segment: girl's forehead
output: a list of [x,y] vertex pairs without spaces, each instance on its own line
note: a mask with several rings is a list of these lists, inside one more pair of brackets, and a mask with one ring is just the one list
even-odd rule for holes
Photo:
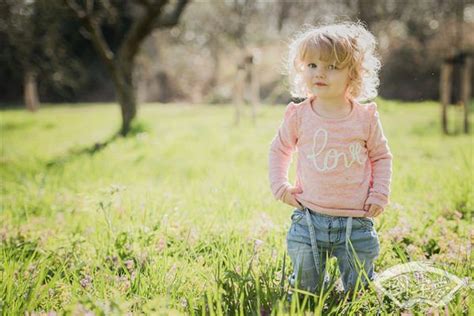
[[332,43],[325,38],[310,38],[305,40],[300,47],[299,55],[301,60],[320,60],[326,62],[332,62],[336,60],[335,52],[335,48]]
[[299,47],[299,60],[305,62],[310,61],[320,61],[324,63],[336,64],[343,68],[347,66],[351,58],[350,48],[345,45],[341,42],[324,35],[323,35],[306,38]]
[[306,50],[302,52],[301,57],[302,61],[317,61],[329,63],[335,62],[335,58],[330,54],[319,49],[313,48],[307,48]]

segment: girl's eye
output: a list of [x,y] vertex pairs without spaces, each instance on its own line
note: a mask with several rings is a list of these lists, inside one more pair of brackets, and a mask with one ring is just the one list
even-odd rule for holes
[[309,63],[308,66],[310,68],[316,68],[316,64],[314,63]]
[[328,68],[330,70],[332,70],[337,69],[335,65],[329,65]]

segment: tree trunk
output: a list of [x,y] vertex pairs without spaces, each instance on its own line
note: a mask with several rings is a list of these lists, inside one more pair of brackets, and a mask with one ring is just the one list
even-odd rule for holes
[[214,89],[217,86],[218,82],[220,67],[220,45],[219,40],[214,37],[210,39],[210,48],[212,63],[213,65],[210,80],[209,78],[208,86],[210,89]]
[[243,65],[239,65],[238,68],[237,73],[235,77],[233,93],[233,103],[235,107],[235,113],[234,124],[238,126],[240,123],[241,111],[242,105],[244,101],[244,95],[245,75],[245,71],[243,67]]
[[451,80],[453,68],[452,64],[447,63],[443,63],[441,68],[440,85],[440,99],[442,107],[442,115],[441,119],[442,121],[442,129],[444,134],[449,134],[448,130],[447,109],[451,102]]
[[461,98],[464,110],[464,133],[467,134],[469,133],[469,105],[471,98],[471,93],[472,61],[472,57],[466,57],[465,61],[464,66],[461,72],[462,80],[461,92],[462,97]]
[[131,127],[131,124],[136,115],[137,111],[136,106],[136,94],[135,87],[133,81],[133,67],[131,62],[123,61],[117,63],[115,71],[115,78],[114,83],[116,87],[117,94],[117,98],[121,108],[122,118],[122,126],[120,132],[122,136],[126,136],[129,132]]
[[24,100],[26,107],[29,111],[33,112],[37,111],[37,110],[39,106],[39,100],[38,96],[37,87],[36,74],[31,70],[27,70],[24,75]]
[[293,4],[294,3],[290,1],[280,0],[278,4],[279,6],[278,10],[277,25],[278,32],[282,32],[283,26],[285,22],[288,18],[290,14],[290,10]]

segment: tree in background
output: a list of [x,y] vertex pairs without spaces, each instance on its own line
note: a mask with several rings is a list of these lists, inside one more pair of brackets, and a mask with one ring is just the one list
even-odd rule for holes
[[[382,63],[380,95],[386,98],[408,100],[438,99],[438,86],[440,61],[458,43],[456,9],[462,0],[435,0],[412,2],[392,0],[375,1],[369,0],[346,0],[330,2],[322,0],[306,1],[276,0],[272,2],[236,0],[214,0],[189,3],[179,23],[170,29],[159,29],[146,38],[141,46],[135,63],[133,79],[139,89],[139,97],[146,102],[165,102],[188,101],[195,103],[227,103],[231,100],[237,69],[237,61],[241,59],[241,46],[260,49],[262,53],[258,69],[261,97],[265,103],[285,103],[289,101],[286,79],[282,74],[287,47],[285,42],[306,23],[315,24],[343,19],[359,19],[365,22],[378,39]],[[50,102],[110,102],[114,100],[115,82],[110,79],[110,72],[92,44],[82,33],[92,40],[90,32],[81,25],[74,12],[61,2],[45,0],[0,0],[0,105],[20,101],[23,82],[23,58],[16,41],[21,40],[25,43],[35,43],[25,38],[37,39],[33,55],[41,99]],[[88,0],[76,0],[83,10],[90,3],[95,14],[102,15],[100,29],[116,61],[126,33],[136,19],[144,14],[141,4],[148,1]],[[9,20],[4,16],[10,12],[3,3],[40,8],[39,4],[48,9],[25,20],[36,23],[49,19],[44,25],[24,23],[24,27],[8,28]],[[465,0],[464,17],[464,45],[466,50],[474,50],[474,32],[467,32],[474,26],[474,3]],[[70,67],[59,67],[57,61],[66,62]],[[171,0],[167,8],[171,9],[176,0]],[[34,30],[35,36],[28,36],[29,29]],[[30,15],[15,15],[22,19]],[[109,10],[103,11],[108,4]]]
[[65,29],[62,20],[64,12],[63,8],[53,1],[43,0],[29,1],[7,0],[0,0],[0,45],[2,49],[0,55],[0,79],[2,83],[0,91],[4,99],[12,99],[23,92],[23,102],[28,110],[35,111],[39,108],[40,100],[38,90],[51,88],[58,92],[75,87],[80,79],[80,67],[70,54],[69,45],[62,40],[62,33]]
[[[178,0],[169,11],[168,0],[137,0],[128,2],[104,0],[98,1],[88,0],[78,2],[74,0],[64,0],[66,5],[75,12],[85,28],[89,37],[111,76],[114,84],[118,101],[121,107],[122,119],[121,135],[125,136],[130,130],[131,124],[136,115],[136,94],[133,77],[136,57],[142,43],[155,29],[166,28],[176,25],[189,0]],[[103,33],[104,24],[114,25],[122,30],[116,51],[112,50]]]

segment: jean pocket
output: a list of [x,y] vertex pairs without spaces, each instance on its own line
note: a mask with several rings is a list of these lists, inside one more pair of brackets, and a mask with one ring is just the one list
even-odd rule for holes
[[294,224],[299,222],[304,216],[304,214],[302,210],[297,209],[296,208],[291,216],[291,222],[294,223]]
[[370,218],[366,217],[356,217],[353,219],[359,223],[362,228],[369,231],[373,230],[374,226],[374,220]]

